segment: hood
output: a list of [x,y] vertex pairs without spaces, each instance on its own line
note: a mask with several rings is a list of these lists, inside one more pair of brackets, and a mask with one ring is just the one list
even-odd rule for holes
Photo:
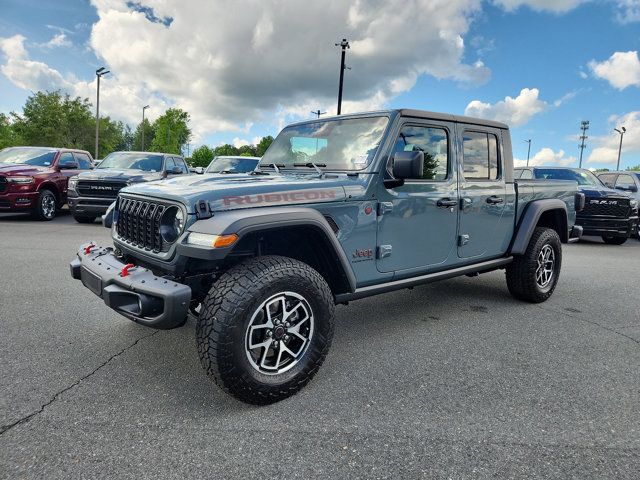
[[83,172],[78,175],[78,180],[89,180],[120,181],[124,182],[129,181],[133,183],[153,181],[162,179],[162,172],[151,172],[139,170],[125,169],[121,170],[115,169],[100,169],[98,168],[90,171]]
[[0,175],[12,176],[15,175],[31,176],[43,173],[47,173],[51,171],[51,167],[44,167],[21,164],[6,164],[2,163],[0,166]]
[[228,174],[210,174],[185,176],[159,182],[137,185],[125,188],[120,192],[148,196],[177,201],[186,205],[190,213],[195,213],[195,204],[202,200],[208,201],[212,211],[219,211],[270,206],[319,203],[343,201],[347,198],[346,190],[350,198],[365,194],[362,182],[343,174],[330,174],[320,179],[314,174],[282,173],[284,174],[255,175],[243,174],[234,175]]
[[629,195],[624,192],[606,187],[579,185],[578,188],[580,192],[584,193],[587,198],[616,198],[620,199],[629,198]]

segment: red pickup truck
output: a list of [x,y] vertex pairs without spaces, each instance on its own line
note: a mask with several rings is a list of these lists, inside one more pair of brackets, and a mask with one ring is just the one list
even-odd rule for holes
[[43,147],[11,147],[0,150],[0,212],[17,211],[24,211],[31,212],[33,216],[41,220],[51,220],[55,217],[57,210],[67,202],[67,187],[69,178],[83,171],[87,171],[93,169],[93,160],[89,152],[81,150]]

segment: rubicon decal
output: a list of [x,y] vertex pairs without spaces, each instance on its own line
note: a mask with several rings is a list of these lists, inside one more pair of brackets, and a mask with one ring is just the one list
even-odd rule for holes
[[223,197],[219,200],[223,208],[229,209],[253,206],[268,205],[289,204],[331,201],[344,198],[343,190],[331,188],[332,189],[317,189],[290,191],[236,196],[229,196]]

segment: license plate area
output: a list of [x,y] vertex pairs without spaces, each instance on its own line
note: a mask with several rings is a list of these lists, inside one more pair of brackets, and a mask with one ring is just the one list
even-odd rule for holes
[[83,267],[81,270],[81,280],[84,286],[91,290],[94,293],[99,296],[102,296],[102,281],[100,277]]

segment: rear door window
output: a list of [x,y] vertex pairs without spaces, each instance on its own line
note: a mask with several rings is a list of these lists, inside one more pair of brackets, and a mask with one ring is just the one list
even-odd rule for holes
[[625,189],[628,189],[635,186],[635,184],[634,180],[631,175],[627,174],[620,174],[617,179],[615,185],[616,188],[621,187]]
[[497,137],[493,134],[486,132],[465,131],[463,138],[463,170],[465,179],[472,180],[495,180],[499,178],[499,169],[498,146]]
[[79,152],[74,152],[74,156],[79,166],[79,169],[86,170],[88,170],[92,168],[92,164],[90,158],[87,154]]

